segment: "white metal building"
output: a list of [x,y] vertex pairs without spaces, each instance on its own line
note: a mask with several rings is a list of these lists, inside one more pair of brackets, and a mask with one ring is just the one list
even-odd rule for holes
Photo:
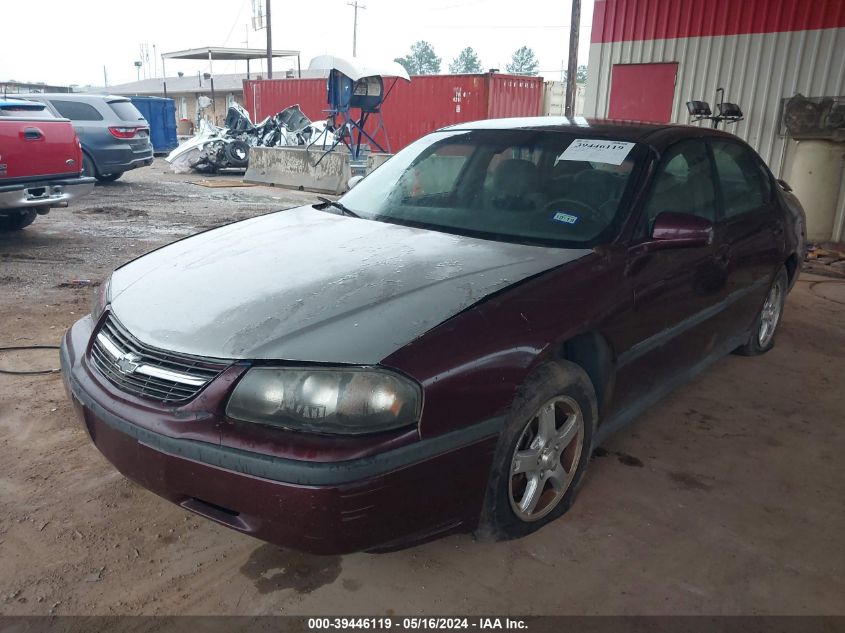
[[838,130],[831,130],[824,147],[815,148],[825,154],[806,163],[801,156],[800,142],[791,138],[783,124],[783,101],[799,93],[818,102],[827,96],[843,108],[838,119],[845,118],[845,0],[745,0],[741,2],[695,2],[691,0],[596,0],[593,20],[585,112],[589,116],[683,123],[690,121],[685,102],[693,100],[709,101],[715,112],[716,90],[724,87],[724,100],[739,104],[746,118],[726,128],[748,141],[761,155],[776,175],[792,181],[806,208],[819,183],[812,178],[805,185],[796,169],[825,169],[825,180],[835,179],[837,189],[821,202],[810,201],[809,217],[817,205],[832,205],[830,237],[845,240],[845,188],[842,184],[845,152],[845,122],[840,121]]

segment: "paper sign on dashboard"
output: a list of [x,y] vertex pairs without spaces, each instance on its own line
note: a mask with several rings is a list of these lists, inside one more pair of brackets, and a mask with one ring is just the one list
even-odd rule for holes
[[616,165],[620,166],[636,143],[629,142],[593,139],[575,139],[557,158],[556,163],[561,160],[595,162]]

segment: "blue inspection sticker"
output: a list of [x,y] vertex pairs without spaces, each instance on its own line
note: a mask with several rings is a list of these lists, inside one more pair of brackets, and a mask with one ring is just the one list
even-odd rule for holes
[[556,212],[551,216],[551,220],[561,223],[572,225],[576,224],[579,221],[580,217],[574,214],[562,212]]

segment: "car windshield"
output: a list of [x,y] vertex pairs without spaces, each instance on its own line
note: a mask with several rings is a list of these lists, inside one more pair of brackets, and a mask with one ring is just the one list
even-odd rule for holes
[[405,148],[342,197],[340,202],[356,214],[364,218],[501,241],[565,247],[594,245],[613,236],[622,220],[622,210],[635,167],[645,152],[643,147],[631,142],[592,138],[587,134],[538,130],[454,130],[431,134]]

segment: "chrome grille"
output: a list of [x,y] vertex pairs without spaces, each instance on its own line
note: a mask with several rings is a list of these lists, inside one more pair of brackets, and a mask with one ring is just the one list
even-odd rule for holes
[[132,336],[112,315],[108,315],[102,326],[96,333],[91,349],[91,359],[100,373],[121,390],[137,396],[165,403],[175,403],[184,402],[196,396],[204,387],[227,367],[227,363],[223,361],[174,354],[145,345]]

